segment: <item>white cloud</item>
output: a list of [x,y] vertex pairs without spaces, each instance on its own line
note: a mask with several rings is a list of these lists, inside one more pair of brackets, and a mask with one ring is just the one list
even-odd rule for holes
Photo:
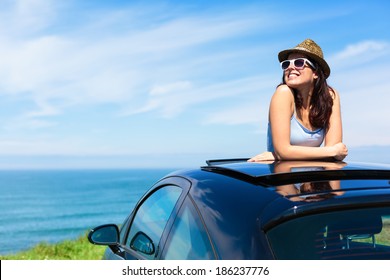
[[20,39],[21,36],[30,36],[36,32],[40,32],[45,28],[49,27],[56,18],[57,16],[59,6],[65,4],[54,0],[2,0],[1,3],[2,8],[0,11],[0,29],[1,30],[0,36],[2,39],[7,38],[11,38]]
[[[1,37],[7,38],[1,48],[0,85],[3,89],[2,94],[15,94],[26,100],[34,102],[38,108],[42,108],[41,103],[51,104],[52,112],[62,113],[67,106],[79,104],[106,103],[117,103],[120,107],[127,103],[132,106],[132,97],[146,93],[155,83],[151,90],[151,96],[162,90],[167,92],[165,100],[153,99],[137,112],[144,112],[161,105],[165,116],[173,116],[182,111],[189,104],[215,99],[204,91],[189,94],[183,101],[181,93],[166,87],[172,86],[171,79],[172,73],[165,69],[185,69],[188,58],[184,61],[172,60],[172,57],[192,51],[197,47],[257,30],[266,19],[252,15],[244,17],[233,12],[211,17],[207,14],[190,17],[183,16],[157,23],[150,22],[146,28],[140,30],[130,28],[119,33],[109,33],[103,30],[112,30],[118,25],[136,25],[141,23],[128,21],[125,16],[120,18],[128,22],[106,21],[111,17],[109,13],[100,21],[113,26],[103,26],[102,33],[92,30],[100,25],[98,22],[87,23],[80,28],[53,35],[45,35],[55,20],[53,16],[58,12],[52,2],[38,1],[18,1],[11,10],[11,14],[19,24],[12,27],[16,30],[22,30],[25,25],[35,24],[34,30],[28,34],[16,32],[13,36],[0,33]],[[49,112],[43,109],[40,113],[26,111],[26,115],[37,117]],[[180,86],[182,91],[191,91],[190,86],[172,83],[174,87]],[[172,101],[170,105],[162,105],[166,101]],[[191,69],[186,69],[185,74],[191,73]],[[91,36],[84,32],[92,32]],[[186,76],[182,72],[177,75]],[[208,95],[202,98],[201,94]],[[1,25],[5,25],[4,20]]]
[[[216,102],[222,104],[227,100],[237,100],[241,103],[246,98],[251,98],[259,96],[268,107],[268,99],[273,90],[269,83],[264,83],[270,79],[266,76],[258,77],[251,77],[235,80],[216,83],[204,86],[196,86],[188,81],[184,82],[181,81],[165,85],[154,86],[149,94],[148,99],[145,105],[138,109],[126,111],[122,114],[129,115],[154,111],[158,111],[164,118],[172,118],[191,108],[198,105],[212,102]],[[225,110],[216,105],[215,111]],[[237,116],[237,122],[243,122],[238,120],[244,116]],[[217,120],[217,116],[213,116],[214,122]],[[270,94],[262,95],[261,92],[266,92]],[[239,103],[235,102],[236,106],[240,106]]]
[[[146,123],[151,117],[160,124],[175,117],[175,124],[193,117],[194,133],[201,129],[210,130],[216,125],[234,125],[233,129],[240,129],[240,125],[252,124],[263,128],[266,124],[269,100],[280,78],[276,56],[276,46],[285,46],[286,38],[294,37],[293,26],[298,23],[310,26],[318,21],[318,14],[303,15],[297,19],[288,18],[288,27],[284,21],[285,16],[278,6],[274,14],[271,6],[243,3],[233,7],[226,5],[224,10],[216,6],[193,10],[184,5],[172,6],[168,3],[148,5],[123,4],[119,7],[108,4],[102,9],[93,1],[80,6],[78,1],[28,0],[7,1],[0,11],[0,94],[11,109],[0,111],[5,136],[16,141],[4,141],[0,154],[15,151],[19,153],[86,153],[103,150],[114,154],[117,137],[107,135],[116,134],[115,128],[130,124],[137,120],[137,125],[128,130],[134,135],[130,136],[123,130],[124,138],[137,141],[135,135],[152,135],[145,129],[158,130],[154,123]],[[390,102],[378,92],[385,92],[389,87],[386,67],[362,67],[366,61],[376,65],[380,57],[387,64],[390,45],[384,41],[363,40],[347,46],[341,52],[330,57],[335,88],[341,92],[346,125],[346,137],[354,143],[383,143],[389,138],[364,136],[355,137],[362,128],[373,135],[379,133],[364,123],[362,112],[367,104],[381,103],[373,106],[376,120],[387,111],[386,104]],[[94,126],[91,121],[91,129],[101,128],[107,138],[107,147],[101,142],[92,144],[94,137],[82,130],[90,125],[84,122],[82,112],[93,113],[95,109],[126,117],[110,116],[110,121],[116,122],[114,128],[110,125]],[[80,133],[79,139],[70,139],[66,134],[75,132]],[[338,14],[322,16],[321,22],[340,15],[338,10]],[[377,129],[384,128],[384,121],[379,119]],[[126,150],[128,143],[124,140],[120,149]],[[78,120],[83,125],[77,126],[70,122]],[[64,127],[67,132],[59,132],[59,127]],[[357,119],[361,121],[358,126],[353,121]],[[49,138],[39,138],[43,133]],[[176,144],[171,150],[179,149]],[[148,149],[142,147],[133,150]]]
[[390,85],[390,81],[388,77],[389,51],[390,44],[386,42],[369,42],[365,41],[348,47],[333,57],[340,57],[339,63],[335,65],[331,78],[332,80],[331,84],[340,92],[343,119],[344,141],[351,147],[355,147],[369,145],[389,145],[390,141],[390,123],[388,122],[390,98],[389,91]]
[[167,94],[174,92],[181,92],[191,90],[192,86],[191,82],[187,81],[180,81],[172,83],[161,85],[154,86],[150,91],[150,95],[153,96],[159,96]]
[[63,70],[64,64],[68,58],[69,44],[62,38],[51,36],[46,36],[21,42],[10,42],[1,48],[2,58],[2,63],[0,66],[0,70],[2,74],[0,78],[1,83],[9,93],[18,93],[27,91],[38,92],[46,88],[55,87],[55,83],[59,83],[67,79],[70,73]]
[[41,100],[43,101],[37,100],[36,99],[36,103],[39,107],[38,110],[29,112],[24,116],[31,118],[36,117],[49,116],[53,116],[57,115],[61,113],[58,109],[50,104],[47,103],[46,100]]
[[204,122],[206,124],[216,124],[233,125],[250,124],[254,124],[260,126],[263,128],[267,126],[267,120],[268,104],[261,102],[252,102],[248,104],[240,104],[231,108],[226,108],[219,110],[215,113],[211,113]]
[[389,50],[390,44],[386,42],[372,41],[364,41],[354,44],[348,45],[345,49],[334,56],[334,59],[341,59],[341,60],[354,58],[359,57],[363,57],[369,55],[373,53],[380,53],[384,51],[388,51]]
[[348,45],[342,50],[334,55],[330,56],[329,61],[333,72],[333,69],[342,69],[349,72],[349,69],[357,67],[366,67],[367,65],[371,65],[377,62],[379,58],[388,57],[390,53],[390,43],[385,41],[376,41],[371,40],[367,41],[363,41]]

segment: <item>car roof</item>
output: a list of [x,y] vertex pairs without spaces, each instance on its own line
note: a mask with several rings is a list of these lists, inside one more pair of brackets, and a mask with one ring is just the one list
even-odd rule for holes
[[[290,184],[314,181],[335,180],[344,180],[371,179],[375,180],[384,179],[382,180],[390,179],[390,165],[382,164],[334,162],[324,161],[304,161],[266,162],[262,163],[252,162],[248,162],[247,159],[224,159],[220,160],[210,160],[206,161],[207,165],[201,167],[202,170],[217,173],[244,181],[256,185],[260,185],[266,187],[272,187],[286,184]],[[280,171],[276,169],[278,165],[288,165],[287,171],[285,168]]]
[[[215,173],[261,187],[267,191],[276,193],[277,187],[290,184],[297,185],[307,182],[324,182],[337,181],[344,182],[340,185],[340,189],[320,190],[306,191],[304,195],[307,198],[324,197],[334,195],[334,199],[309,199],[302,201],[290,201],[295,198],[304,196],[301,194],[281,196],[284,199],[274,199],[268,202],[276,211],[270,211],[271,215],[287,218],[290,214],[296,216],[298,207],[302,213],[317,211],[322,208],[326,211],[333,207],[338,207],[341,205],[361,205],[364,200],[369,205],[377,204],[377,205],[390,203],[390,165],[380,164],[349,162],[311,161],[281,161],[257,163],[255,162],[249,162],[244,158],[238,159],[226,159],[210,160],[206,161],[206,165],[200,168],[204,171]],[[287,166],[287,168],[277,169],[281,166]],[[275,217],[269,218],[275,221]],[[289,199],[289,203],[284,203]],[[280,211],[280,215],[276,214]]]
[[[390,204],[390,165],[344,162],[296,161],[272,162],[257,163],[247,162],[246,158],[226,159],[208,160],[201,168],[186,170],[178,170],[166,177],[178,176],[190,180],[192,185],[189,191],[192,199],[196,202],[198,209],[209,228],[213,234],[235,237],[254,229],[248,220],[258,224],[262,230],[266,231],[287,220],[317,213],[363,207],[378,207]],[[296,197],[283,195],[278,192],[278,187],[290,184],[297,184],[307,182],[318,182],[336,180],[342,181],[342,188],[337,190],[315,191],[304,194],[308,196],[330,195],[325,199],[314,199],[294,200],[294,198],[301,198],[301,194]],[[248,240],[252,239],[248,235]]]

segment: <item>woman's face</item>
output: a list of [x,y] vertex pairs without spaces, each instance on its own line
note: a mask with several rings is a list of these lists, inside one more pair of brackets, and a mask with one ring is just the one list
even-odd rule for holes
[[[318,77],[314,70],[308,65],[306,63],[304,68],[299,70],[294,67],[293,63],[290,63],[290,66],[285,70],[284,71],[284,80],[287,85],[292,88],[297,88],[297,89],[303,86],[309,86],[311,87],[314,83],[315,79],[319,78]],[[293,53],[288,56],[288,60],[299,58],[308,58],[303,55],[298,53]]]

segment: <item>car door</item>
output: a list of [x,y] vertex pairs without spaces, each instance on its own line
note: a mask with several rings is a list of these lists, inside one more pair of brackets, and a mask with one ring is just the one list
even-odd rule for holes
[[218,259],[212,242],[202,219],[190,195],[187,195],[183,204],[181,207],[179,212],[175,219],[173,226],[169,233],[167,240],[162,250],[161,259],[172,260],[213,260]]
[[123,253],[125,259],[156,259],[160,253],[161,245],[165,243],[169,231],[191,185],[189,181],[180,177],[169,177],[156,184],[140,201],[133,212],[129,225],[126,231],[125,239],[122,245]]

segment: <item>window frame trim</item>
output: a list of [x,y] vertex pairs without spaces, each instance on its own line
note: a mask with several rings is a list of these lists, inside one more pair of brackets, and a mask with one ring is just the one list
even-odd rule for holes
[[157,191],[167,186],[175,186],[183,189],[177,201],[175,206],[172,211],[163,231],[159,242],[156,246],[156,253],[153,259],[159,259],[161,255],[163,244],[165,245],[168,235],[171,230],[175,220],[188,193],[191,187],[192,183],[187,179],[182,177],[176,176],[171,176],[162,179],[153,185],[140,199],[136,204],[130,215],[125,219],[129,222],[127,223],[123,240],[120,241],[120,248],[128,254],[137,259],[144,260],[149,260],[145,256],[126,245],[126,241],[135,217],[139,209],[147,199]]
[[180,214],[183,214],[185,203],[192,205],[193,209],[196,214],[199,221],[203,228],[205,234],[209,242],[214,259],[212,260],[218,260],[220,259],[218,254],[217,253],[215,245],[212,239],[208,229],[198,208],[190,194],[189,193],[182,203],[180,208],[177,213],[170,229],[165,240],[163,248],[160,250],[159,254],[159,258],[160,260],[162,255],[167,249],[168,237],[170,236],[172,231],[173,231],[174,227],[173,227],[177,218]]

